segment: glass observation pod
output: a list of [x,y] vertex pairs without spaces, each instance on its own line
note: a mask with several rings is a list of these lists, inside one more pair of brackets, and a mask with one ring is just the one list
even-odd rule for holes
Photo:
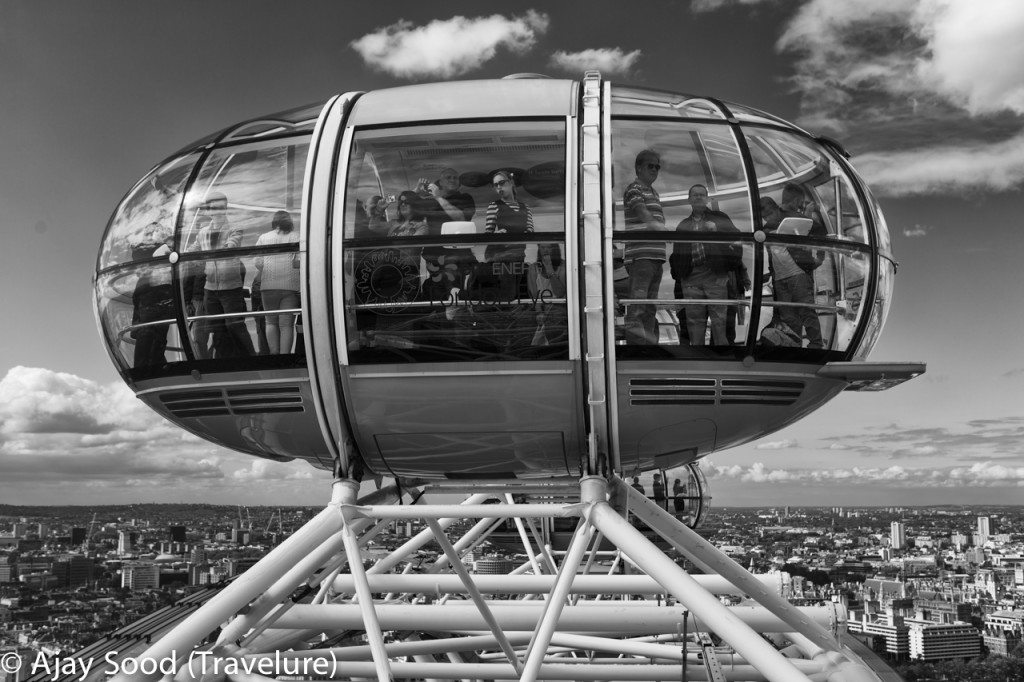
[[747,442],[791,424],[844,390],[880,390],[924,372],[921,363],[866,363],[890,307],[895,267],[883,214],[839,145],[762,112],[713,99],[615,85],[590,72],[580,81],[528,77],[419,85],[337,96],[328,102],[242,123],[186,147],[150,171],[121,201],[106,230],[96,268],[95,301],[101,334],[126,383],[154,410],[197,435],[249,454],[279,460],[298,458],[344,475],[378,474],[407,478],[488,478],[570,476],[614,470],[624,476],[685,466],[714,451]]

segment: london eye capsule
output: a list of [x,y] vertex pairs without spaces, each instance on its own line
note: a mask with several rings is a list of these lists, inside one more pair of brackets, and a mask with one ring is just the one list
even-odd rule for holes
[[883,215],[840,146],[760,111],[716,99],[616,85],[591,72],[579,81],[533,77],[418,85],[337,96],[327,102],[241,123],[188,146],[153,168],[120,202],[107,228],[97,262],[95,303],[103,339],[124,380],[152,409],[196,435],[257,457],[297,459],[350,476],[365,472],[405,479],[484,479],[574,476],[614,471],[621,475],[684,466],[714,451],[744,443],[789,425],[843,391],[883,388],[923,372],[922,365],[866,363],[888,312],[896,268]]

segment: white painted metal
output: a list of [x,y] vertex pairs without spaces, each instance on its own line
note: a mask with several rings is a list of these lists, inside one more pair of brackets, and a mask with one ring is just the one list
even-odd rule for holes
[[[665,594],[665,589],[652,578],[646,575],[605,575],[581,574],[576,576],[570,588],[571,594]],[[390,574],[369,575],[370,588],[375,592],[398,592],[455,593],[463,591],[461,582],[456,575]],[[482,593],[548,594],[554,588],[555,575],[475,575],[474,582]],[[717,575],[693,575],[694,580],[710,593],[735,595],[746,594],[743,590]],[[777,595],[781,589],[781,573],[772,573],[752,576],[759,583]],[[350,575],[340,575],[334,578],[333,586],[334,592],[351,593],[355,589]]]
[[[146,651],[142,657],[162,659],[172,652],[181,665],[189,652],[202,646],[211,630],[223,623],[224,631],[209,655],[220,661],[264,665],[253,673],[214,674],[196,662],[181,666],[173,680],[265,680],[290,674],[286,662],[328,662],[335,668],[318,679],[515,680],[701,680],[711,678],[731,680],[878,682],[877,677],[830,634],[845,617],[837,606],[793,607],[780,598],[781,578],[777,575],[755,577],[723,563],[713,549],[676,519],[630,497],[631,488],[615,478],[591,476],[580,480],[575,496],[561,494],[558,502],[512,504],[509,487],[494,482],[462,504],[380,506],[380,493],[356,503],[354,481],[337,481],[331,504],[310,523]],[[462,559],[467,551],[478,551],[495,526],[510,519],[522,519],[524,535],[535,534],[525,556],[505,575],[472,575]],[[690,576],[608,503],[609,486],[684,555],[723,571],[715,576]],[[425,525],[424,529],[363,572],[361,551],[392,518]],[[536,527],[552,517],[577,518],[577,529],[558,566]],[[312,603],[292,603],[292,590],[304,584],[316,595]],[[697,644],[712,631],[730,646],[701,649]],[[712,595],[725,593],[755,597],[728,607]],[[441,556],[424,564],[422,552],[433,539],[441,549]],[[623,556],[643,575],[617,575]],[[456,522],[475,521],[457,540],[451,531]],[[597,551],[599,532],[616,550]],[[796,629],[821,635],[813,641]],[[134,674],[130,679],[159,679]]]

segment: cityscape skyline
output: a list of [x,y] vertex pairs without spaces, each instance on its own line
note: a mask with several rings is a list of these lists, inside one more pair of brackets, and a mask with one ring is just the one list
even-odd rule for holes
[[[1020,507],[847,509],[839,507],[792,507],[724,508],[710,512],[699,532],[737,562],[758,574],[772,573],[789,601],[801,607],[838,602],[848,615],[841,636],[853,638],[899,672],[918,664],[947,665],[988,654],[972,666],[1018,665],[1024,629],[1024,511]],[[49,662],[74,654],[99,661],[108,650],[124,654],[125,642],[157,637],[211,597],[317,512],[316,506],[284,508],[268,516],[230,505],[124,505],[111,507],[126,515],[94,519],[86,526],[75,526],[87,517],[68,515],[66,507],[42,507],[31,518],[8,513],[16,509],[0,505],[0,624],[0,654],[18,653],[23,680],[43,679],[42,653]],[[527,561],[517,534],[510,527],[461,558],[478,582],[501,577]],[[426,527],[423,523],[394,522],[363,549],[363,561],[375,561]],[[413,563],[429,566],[440,550],[428,544]],[[906,532],[904,548],[895,546],[895,527]],[[1001,673],[985,679],[1016,679]],[[465,532],[472,523],[462,520],[459,532]],[[456,576],[439,574],[434,581]],[[115,633],[132,633],[128,640]]]
[[[448,79],[491,78],[522,71],[575,79],[594,66],[615,82],[707,94],[757,107],[842,141],[883,204],[900,264],[891,316],[871,360],[928,361],[928,374],[882,394],[844,394],[797,424],[750,444],[714,454],[702,461],[714,500],[730,507],[790,504],[878,506],[1019,502],[1024,485],[1023,365],[1016,351],[1024,311],[1015,274],[1024,236],[1016,227],[1024,208],[1020,188],[1024,180],[1024,56],[1017,36],[1024,27],[1024,6],[1003,0],[978,8],[965,0],[865,2],[854,16],[839,0],[803,0],[793,3],[709,0],[651,5],[656,20],[636,27],[632,9],[612,2],[592,3],[583,14],[570,2],[543,9],[520,1],[489,7],[457,1],[438,9],[412,3],[363,7],[357,17],[338,3],[312,2],[299,14],[268,2],[252,2],[242,14],[231,1],[190,4],[166,17],[149,7],[102,1],[84,6],[2,0],[7,21],[0,35],[0,77],[10,88],[8,124],[0,130],[0,198],[7,210],[0,276],[7,292],[33,287],[17,304],[18,321],[0,340],[0,503],[252,500],[254,490],[272,505],[329,497],[330,474],[304,465],[254,459],[211,445],[169,425],[134,399],[105,356],[92,318],[89,282],[104,225],[119,198],[148,168],[184,144],[237,121],[345,92]],[[261,38],[302,36],[285,50],[267,50]],[[744,50],[720,49],[721,35],[730,35]]]

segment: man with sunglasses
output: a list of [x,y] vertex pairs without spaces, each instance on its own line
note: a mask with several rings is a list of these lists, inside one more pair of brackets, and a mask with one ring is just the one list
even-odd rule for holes
[[[623,197],[625,216],[625,229],[635,231],[664,231],[665,220],[659,194],[652,186],[657,179],[661,168],[660,154],[646,148],[635,157],[636,179],[626,187]],[[628,299],[657,299],[660,288],[667,251],[665,242],[645,242],[631,241],[626,243],[624,254],[624,262],[629,276]],[[656,320],[657,306],[653,304],[632,304],[627,307],[625,323],[627,338],[631,344],[648,345],[657,345],[659,340]]]

